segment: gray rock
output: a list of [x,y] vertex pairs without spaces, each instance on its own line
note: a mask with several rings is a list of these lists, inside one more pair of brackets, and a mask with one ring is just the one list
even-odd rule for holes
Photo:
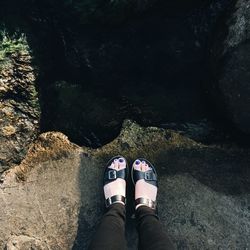
[[226,16],[225,21],[219,20],[223,25],[219,24],[218,29],[214,37],[211,53],[212,59],[211,61],[213,74],[213,89],[212,91],[218,105],[223,113],[232,121],[235,126],[244,132],[250,133],[250,88],[249,84],[250,80],[250,62],[249,58],[250,46],[249,40],[250,36],[250,1],[238,0]]
[[[2,182],[0,186],[0,249],[30,249],[31,244],[35,249],[86,249],[101,218],[103,211],[102,182],[103,166],[110,157],[119,153],[125,156],[130,164],[135,157],[144,156],[154,162],[159,174],[159,215],[164,227],[169,233],[171,238],[178,249],[246,249],[250,247],[250,186],[249,169],[250,153],[248,149],[226,148],[215,146],[205,146],[170,130],[159,129],[151,127],[143,128],[130,121],[126,121],[120,134],[115,140],[99,149],[91,150],[87,148],[81,148],[69,142],[66,136],[60,133],[50,132],[40,135],[37,141],[33,143],[25,158],[20,165],[5,172],[2,176]],[[127,228],[128,249],[136,249],[137,237],[134,226],[132,198],[133,189],[129,181],[128,201]]]
[[6,246],[6,250],[12,250],[29,249],[45,250],[49,250],[49,248],[43,243],[41,244],[39,239],[34,238],[23,235],[19,235],[21,236],[14,236],[9,239]]

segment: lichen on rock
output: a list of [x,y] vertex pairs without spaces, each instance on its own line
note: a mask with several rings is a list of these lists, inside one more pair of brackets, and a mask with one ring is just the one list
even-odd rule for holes
[[0,43],[0,173],[14,164],[20,163],[21,160],[24,156],[30,144],[36,137],[39,130],[40,108],[35,84],[36,74],[32,61],[32,56],[26,39],[24,34],[17,38],[8,37],[7,33],[3,33]]

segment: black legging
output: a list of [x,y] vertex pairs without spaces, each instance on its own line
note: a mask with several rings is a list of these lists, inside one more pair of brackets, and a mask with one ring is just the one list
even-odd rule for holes
[[[125,229],[125,206],[121,204],[117,203],[112,205],[103,217],[98,229],[89,247],[89,250],[126,250]],[[145,250],[170,250],[175,249],[167,234],[164,232],[162,227],[157,216],[153,210],[145,206],[140,206],[136,211],[137,228],[139,236],[139,245],[138,249]]]

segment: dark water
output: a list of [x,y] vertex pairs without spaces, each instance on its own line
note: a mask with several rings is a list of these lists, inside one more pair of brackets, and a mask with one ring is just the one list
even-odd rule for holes
[[174,1],[166,3],[160,1],[147,11],[133,16],[115,25],[98,23],[98,24],[79,25],[71,14],[59,16],[48,10],[48,6],[39,4],[30,7],[30,15],[25,19],[28,24],[29,39],[39,68],[38,87],[42,110],[41,127],[42,131],[57,130],[64,132],[73,142],[83,145],[94,147],[98,147],[114,139],[119,133],[124,119],[132,119],[144,126],[156,126],[180,130],[194,138],[205,141],[217,137],[220,132],[214,132],[220,127],[216,111],[207,93],[209,85],[209,73],[207,67],[209,42],[212,38],[214,28],[229,5],[233,1],[192,1],[188,4],[184,1]]

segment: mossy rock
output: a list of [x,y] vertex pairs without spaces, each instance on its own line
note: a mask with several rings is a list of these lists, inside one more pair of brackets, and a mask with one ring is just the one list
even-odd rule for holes
[[0,173],[14,164],[19,163],[27,151],[29,145],[36,137],[39,130],[40,108],[35,83],[36,77],[36,71],[32,61],[32,55],[27,42],[25,35],[14,37],[8,36],[7,33],[2,33],[2,40],[0,40],[0,118],[1,122],[0,127]]

